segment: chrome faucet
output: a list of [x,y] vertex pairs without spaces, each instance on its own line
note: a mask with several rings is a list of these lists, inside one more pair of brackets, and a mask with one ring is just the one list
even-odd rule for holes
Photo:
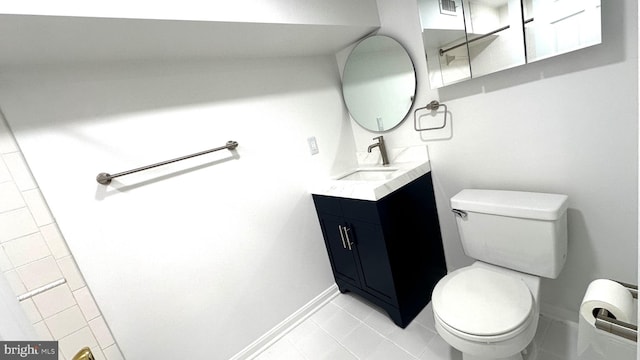
[[389,165],[389,162],[384,141],[383,136],[379,136],[374,138],[373,139],[373,140],[377,140],[378,142],[368,146],[368,152],[371,153],[372,149],[376,147],[379,147],[382,159],[382,165],[387,166],[385,165]]

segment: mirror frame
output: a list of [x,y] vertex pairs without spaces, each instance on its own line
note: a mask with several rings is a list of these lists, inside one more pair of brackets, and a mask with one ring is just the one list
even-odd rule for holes
[[[351,51],[345,62],[342,78],[342,93],[345,105],[351,118],[363,128],[376,133],[380,133],[392,130],[401,124],[409,115],[414,105],[417,91],[417,76],[414,62],[405,47],[398,40],[386,35],[373,35],[365,38],[356,44]],[[364,55],[374,53],[370,50],[375,48],[371,42],[384,38],[385,45],[394,52],[390,55],[399,57],[400,63],[396,62],[391,66],[383,63],[392,60],[389,56],[373,58],[367,58],[367,65],[385,65],[368,69],[354,68],[359,65]],[[390,119],[388,126],[384,126],[382,118],[384,113],[386,119]],[[372,114],[380,115],[374,120]],[[392,70],[401,70],[396,73]],[[374,75],[369,78],[365,75]],[[406,98],[410,99],[404,104]],[[407,80],[410,75],[412,80]]]

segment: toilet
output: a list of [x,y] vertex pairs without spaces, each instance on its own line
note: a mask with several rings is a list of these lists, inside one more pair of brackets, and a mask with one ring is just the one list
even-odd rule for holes
[[455,195],[451,200],[464,252],[477,261],[471,265],[451,272],[437,283],[432,293],[432,304],[436,330],[445,341],[463,353],[463,360],[534,360],[536,356],[536,347],[533,341],[536,332],[539,315],[539,299],[540,277],[556,279],[564,265],[567,252],[567,195],[496,190],[466,189]]

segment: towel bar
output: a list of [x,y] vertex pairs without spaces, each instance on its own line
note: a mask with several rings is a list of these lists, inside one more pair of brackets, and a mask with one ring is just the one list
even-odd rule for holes
[[134,169],[118,173],[112,175],[108,173],[101,173],[97,175],[96,180],[99,184],[106,185],[110,184],[112,179],[118,177],[149,169],[168,164],[175,162],[184,160],[198,156],[221,150],[225,149],[234,150],[239,144],[235,141],[228,141],[224,146],[220,147],[177,158]]

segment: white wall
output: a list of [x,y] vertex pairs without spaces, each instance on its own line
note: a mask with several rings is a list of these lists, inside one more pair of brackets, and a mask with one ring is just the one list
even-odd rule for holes
[[351,0],[347,2],[340,0],[309,0],[302,3],[296,0],[259,1],[249,0],[220,1],[184,0],[179,2],[167,0],[154,1],[134,0],[112,0],[108,2],[76,0],[59,0],[54,3],[46,0],[4,0],[0,6],[0,14],[15,14],[69,16],[108,18],[153,19],[241,22],[346,25],[367,24],[377,21],[377,12],[371,0]]
[[[462,251],[448,199],[464,188],[515,189],[565,193],[569,195],[569,251],[566,265],[558,280],[543,280],[542,291],[543,310],[576,320],[578,307],[588,284],[592,279],[606,277],[635,283],[637,278],[638,100],[638,58],[637,1],[603,1],[603,44],[576,52],[479,78],[433,91],[429,90],[422,50],[415,0],[392,1],[378,0],[383,27],[380,32],[394,36],[408,47],[418,71],[418,102],[421,107],[433,99],[439,99],[449,106],[451,120],[446,129],[419,134],[414,131],[411,116],[399,127],[384,135],[389,147],[428,143],[446,254],[449,269],[455,269],[472,262]],[[375,135],[353,124],[357,149],[365,149]],[[439,117],[432,121],[434,125],[443,120]],[[422,127],[430,125],[425,118]]]
[[[306,190],[308,180],[340,162],[339,153],[353,154],[352,136],[342,105],[337,68],[333,57],[234,60],[200,63],[126,65],[5,75],[1,80],[0,104],[95,297],[126,358],[181,358],[184,344],[203,344],[189,356],[228,358],[333,284],[332,277],[311,197]],[[227,150],[116,180],[108,187],[95,183],[95,175],[104,171],[113,173],[223,145],[228,139],[240,142],[235,159]],[[317,136],[320,154],[314,157],[309,154],[306,138]]]

